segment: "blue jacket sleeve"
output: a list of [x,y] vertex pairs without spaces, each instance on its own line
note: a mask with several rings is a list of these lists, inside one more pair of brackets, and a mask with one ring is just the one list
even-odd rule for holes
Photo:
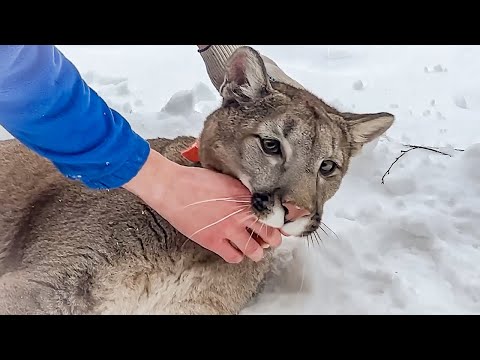
[[84,82],[75,66],[54,46],[39,45],[31,46],[16,46],[0,45],[0,123],[9,133],[35,152],[51,161],[64,176],[81,181],[90,188],[105,189],[120,187],[136,175],[145,162],[150,150],[148,142],[135,133],[127,121],[117,112],[109,108],[105,102]]

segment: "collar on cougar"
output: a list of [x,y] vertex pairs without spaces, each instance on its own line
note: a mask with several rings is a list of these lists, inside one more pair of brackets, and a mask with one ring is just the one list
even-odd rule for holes
[[185,150],[184,149],[181,153],[183,157],[190,161],[194,162],[198,162],[200,161],[199,154],[199,140],[197,139],[190,147]]

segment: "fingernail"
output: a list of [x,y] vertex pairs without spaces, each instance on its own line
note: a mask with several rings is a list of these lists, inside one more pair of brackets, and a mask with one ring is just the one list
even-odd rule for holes
[[251,256],[252,260],[256,262],[260,261],[263,257],[263,252],[262,248],[258,248]]
[[240,263],[243,259],[243,257],[239,256],[241,257],[236,258],[232,260],[231,261],[232,264],[236,264]]
[[270,245],[266,243],[262,243],[262,245],[261,245],[263,249],[267,249],[271,246]]

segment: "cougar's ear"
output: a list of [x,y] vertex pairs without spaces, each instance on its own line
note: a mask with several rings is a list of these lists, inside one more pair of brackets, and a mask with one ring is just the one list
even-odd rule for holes
[[227,62],[224,81],[220,88],[220,93],[223,99],[224,106],[232,103],[243,104],[252,102],[269,94],[272,89],[263,59],[257,51],[250,47],[244,46],[237,49],[230,57]]
[[355,153],[361,149],[363,145],[370,142],[384,134],[393,124],[395,119],[394,115],[384,112],[380,113],[368,114],[362,114],[342,113],[341,115],[345,120],[351,136]]

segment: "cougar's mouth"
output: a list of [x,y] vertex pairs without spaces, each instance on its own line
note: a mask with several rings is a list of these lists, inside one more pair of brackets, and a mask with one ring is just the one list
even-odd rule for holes
[[287,217],[288,211],[282,206],[278,204],[271,205],[267,196],[262,194],[256,194],[252,197],[251,204],[252,210],[260,222],[272,228],[278,229],[282,235],[287,237],[300,236],[307,231],[312,228],[313,217],[309,216],[300,217],[293,220],[288,220]]
[[294,236],[301,237],[311,229],[314,219],[310,216],[301,216],[293,220],[286,219],[289,211],[281,202],[275,194],[265,193],[255,191],[251,185],[250,178],[242,174],[237,177],[243,185],[251,192],[251,210],[258,219],[259,222],[269,227],[278,229],[281,234],[286,237],[290,237]]
[[280,228],[279,231],[283,236],[288,237],[293,236],[289,234],[284,231],[283,228]]

